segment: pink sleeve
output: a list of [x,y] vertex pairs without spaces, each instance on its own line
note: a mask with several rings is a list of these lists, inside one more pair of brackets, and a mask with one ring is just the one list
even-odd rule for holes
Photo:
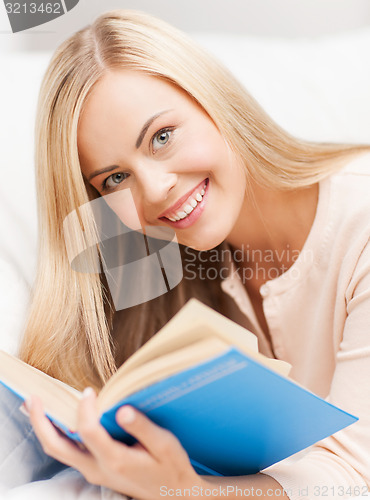
[[286,491],[291,500],[303,500],[319,498],[332,499],[370,497],[370,446],[370,244],[369,241],[358,260],[344,297],[347,315],[342,339],[336,357],[336,367],[327,401],[359,417],[359,421],[312,446],[301,456],[297,455],[265,469],[264,473],[276,479]]

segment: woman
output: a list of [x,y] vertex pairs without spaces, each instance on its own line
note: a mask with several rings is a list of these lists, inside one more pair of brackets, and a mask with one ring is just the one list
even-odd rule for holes
[[[21,353],[23,360],[80,389],[90,386],[97,390],[122,362],[164,324],[191,295],[254,329],[262,352],[291,362],[292,377],[323,397],[360,417],[357,423],[312,447],[304,456],[286,460],[257,475],[232,478],[213,478],[196,475],[177,439],[128,406],[118,411],[118,422],[141,443],[131,449],[111,440],[97,422],[94,391],[87,390],[80,408],[80,431],[88,451],[79,450],[57,433],[43,415],[41,403],[36,397],[28,405],[31,422],[47,454],[80,471],[88,481],[139,499],[159,498],[161,485],[184,492],[196,486],[205,488],[232,485],[251,491],[258,488],[271,498],[344,497],[364,492],[370,484],[369,397],[365,382],[370,370],[367,331],[370,304],[369,185],[370,166],[367,148],[308,143],[291,137],[274,124],[228,72],[176,30],[151,17],[134,12],[116,11],[105,14],[61,45],[53,57],[42,85],[37,124],[37,174],[41,241],[37,282]],[[118,312],[112,312],[112,300],[103,275],[74,272],[69,263],[62,228],[64,219],[79,206],[100,196],[120,192],[129,187],[142,226],[168,226],[175,231],[185,259],[193,249],[192,258],[204,261],[204,251],[229,249],[234,258],[229,267],[230,276],[210,280],[186,278],[170,292],[147,303]],[[82,220],[83,232],[89,236],[95,233],[91,222]],[[237,252],[241,257],[238,273],[234,272]],[[236,489],[228,498],[238,497]]]

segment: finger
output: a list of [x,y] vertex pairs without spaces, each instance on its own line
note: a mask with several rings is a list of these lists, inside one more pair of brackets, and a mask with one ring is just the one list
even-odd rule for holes
[[121,459],[127,459],[131,453],[129,447],[113,439],[100,423],[95,392],[90,388],[86,388],[78,409],[78,431],[86,448],[97,458],[111,460],[113,455]]
[[148,451],[151,455],[159,461],[163,461],[164,457],[169,458],[173,458],[180,453],[182,457],[185,452],[177,438],[169,431],[161,427],[154,423],[142,413],[130,406],[126,405],[117,410],[116,419],[117,423],[140,442]]
[[79,470],[87,466],[91,466],[92,459],[90,455],[77,447],[68,437],[61,435],[59,431],[53,426],[49,419],[45,416],[41,401],[38,397],[34,396],[28,400],[26,406],[29,413],[30,420],[32,425],[45,453],[62,462]]

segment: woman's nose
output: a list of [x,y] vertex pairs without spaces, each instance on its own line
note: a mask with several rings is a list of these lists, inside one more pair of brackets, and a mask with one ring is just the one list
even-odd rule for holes
[[160,210],[163,209],[164,204],[177,181],[177,174],[168,171],[164,168],[158,168],[157,164],[155,168],[151,167],[150,171],[146,169],[140,172],[139,179],[141,198],[144,209],[156,208]]

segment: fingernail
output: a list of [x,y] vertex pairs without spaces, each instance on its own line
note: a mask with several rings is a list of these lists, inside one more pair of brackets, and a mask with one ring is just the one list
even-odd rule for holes
[[87,398],[94,394],[94,389],[92,387],[89,387],[85,388],[82,394],[83,398]]
[[26,407],[25,402],[19,407],[19,411],[25,415],[27,417],[31,416],[30,415]]
[[124,406],[124,407],[120,409],[120,419],[122,423],[128,423],[126,424],[132,423],[135,419],[135,412],[132,407],[128,406]]
[[31,398],[29,398],[25,400],[24,403],[25,410],[29,413],[31,411],[32,407],[32,402]]

